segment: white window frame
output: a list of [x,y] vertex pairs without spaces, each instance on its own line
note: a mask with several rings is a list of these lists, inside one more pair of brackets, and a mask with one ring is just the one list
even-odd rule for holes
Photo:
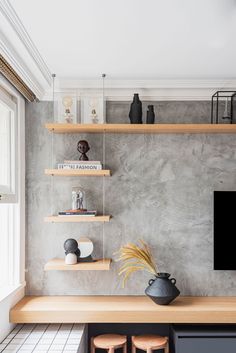
[[18,138],[17,133],[18,127],[17,120],[17,104],[14,98],[9,96],[7,92],[0,87],[0,100],[12,113],[12,115],[9,122],[10,126],[10,134],[11,132],[10,140],[11,144],[10,149],[10,190],[0,190],[0,203],[17,203],[17,186],[18,172],[17,174],[18,166],[17,150],[18,142]]
[[9,285],[0,292],[0,341],[4,338],[13,327],[14,325],[9,322],[9,312],[11,307],[24,296],[26,283],[25,280],[25,101],[18,91],[0,74],[0,83],[1,91],[6,91],[9,96],[12,97],[16,105],[16,140],[17,142],[15,148],[16,153],[17,173],[15,189],[17,197],[11,199],[7,197],[0,202],[8,203],[12,203],[9,208],[9,212],[14,219],[14,226],[9,234],[9,243],[14,245],[11,252],[9,254],[9,258],[12,257],[12,267],[9,267],[9,272],[10,278]]

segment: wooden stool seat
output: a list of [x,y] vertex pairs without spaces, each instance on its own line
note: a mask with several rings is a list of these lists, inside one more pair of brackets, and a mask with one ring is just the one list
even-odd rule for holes
[[95,353],[95,349],[98,348],[107,350],[109,353],[113,353],[115,349],[122,348],[123,348],[123,353],[127,353],[127,337],[123,335],[113,334],[104,334],[96,337],[92,337],[91,340],[91,353]]
[[140,349],[149,353],[151,353],[153,350],[164,349],[165,353],[168,353],[169,349],[168,341],[168,337],[166,337],[155,335],[141,335],[139,336],[132,336],[132,353],[136,353],[136,348]]

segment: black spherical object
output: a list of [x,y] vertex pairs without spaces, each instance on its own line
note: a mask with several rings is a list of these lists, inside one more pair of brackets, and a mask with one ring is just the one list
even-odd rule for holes
[[71,253],[76,253],[78,249],[78,242],[74,239],[67,239],[64,243],[64,247],[66,254]]
[[147,115],[146,122],[148,124],[154,124],[155,119],[154,106],[152,105],[148,105]]
[[139,95],[136,93],[135,93],[133,98],[133,102],[131,104],[129,115],[130,120],[131,124],[142,124],[142,103],[139,98]]

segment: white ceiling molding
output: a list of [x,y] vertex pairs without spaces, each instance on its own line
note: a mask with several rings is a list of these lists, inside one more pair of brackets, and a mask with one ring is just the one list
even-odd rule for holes
[[7,61],[18,74],[25,83],[34,93],[38,99],[42,98],[46,90],[50,87],[52,78],[50,71],[37,49],[19,18],[8,0],[0,0],[0,47],[1,53]]
[[[106,79],[105,84],[105,96],[107,100],[114,101],[130,101],[134,93],[139,93],[141,98],[145,100],[210,100],[212,95],[218,90],[236,90],[236,80],[116,80]],[[78,80],[56,79],[55,86],[55,94],[69,94],[76,95],[79,100],[81,96],[88,95],[92,95],[102,93],[102,80]],[[43,100],[52,100],[52,91],[48,90],[44,95]]]

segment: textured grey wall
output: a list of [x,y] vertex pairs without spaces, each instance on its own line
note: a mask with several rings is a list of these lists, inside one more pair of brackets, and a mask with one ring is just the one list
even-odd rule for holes
[[[106,201],[106,212],[114,216],[111,222],[105,225],[105,239],[104,246],[105,256],[112,257],[122,244],[142,238],[148,242],[152,248],[160,270],[169,272],[177,278],[177,285],[184,295],[236,295],[235,283],[236,279],[236,272],[213,271],[213,263],[212,206],[213,190],[236,190],[236,142],[235,135],[145,135],[107,134],[106,139],[106,166],[112,170],[114,176],[105,179]],[[43,272],[44,264],[52,257],[64,255],[63,243],[66,238],[71,237],[89,236],[95,244],[95,256],[102,256],[102,246],[103,228],[102,224],[51,224],[42,222],[45,216],[70,206],[72,186],[80,185],[86,190],[88,206],[102,211],[102,178],[52,178],[44,175],[44,168],[51,168],[51,134],[44,129],[44,124],[52,120],[52,108],[50,103],[28,103],[26,112],[27,204],[27,292],[32,295],[49,294],[143,294],[150,275],[143,273],[135,275],[128,281],[126,289],[122,289],[117,274],[118,265],[113,263],[112,270],[105,272]],[[209,122],[210,102],[161,102],[157,104],[158,122]],[[77,158],[76,144],[79,139],[86,138],[91,146],[90,159],[102,159],[102,135],[97,135],[54,135],[54,164],[68,158]],[[128,122],[127,116],[129,108],[129,103],[108,103],[107,112],[109,122]]]

